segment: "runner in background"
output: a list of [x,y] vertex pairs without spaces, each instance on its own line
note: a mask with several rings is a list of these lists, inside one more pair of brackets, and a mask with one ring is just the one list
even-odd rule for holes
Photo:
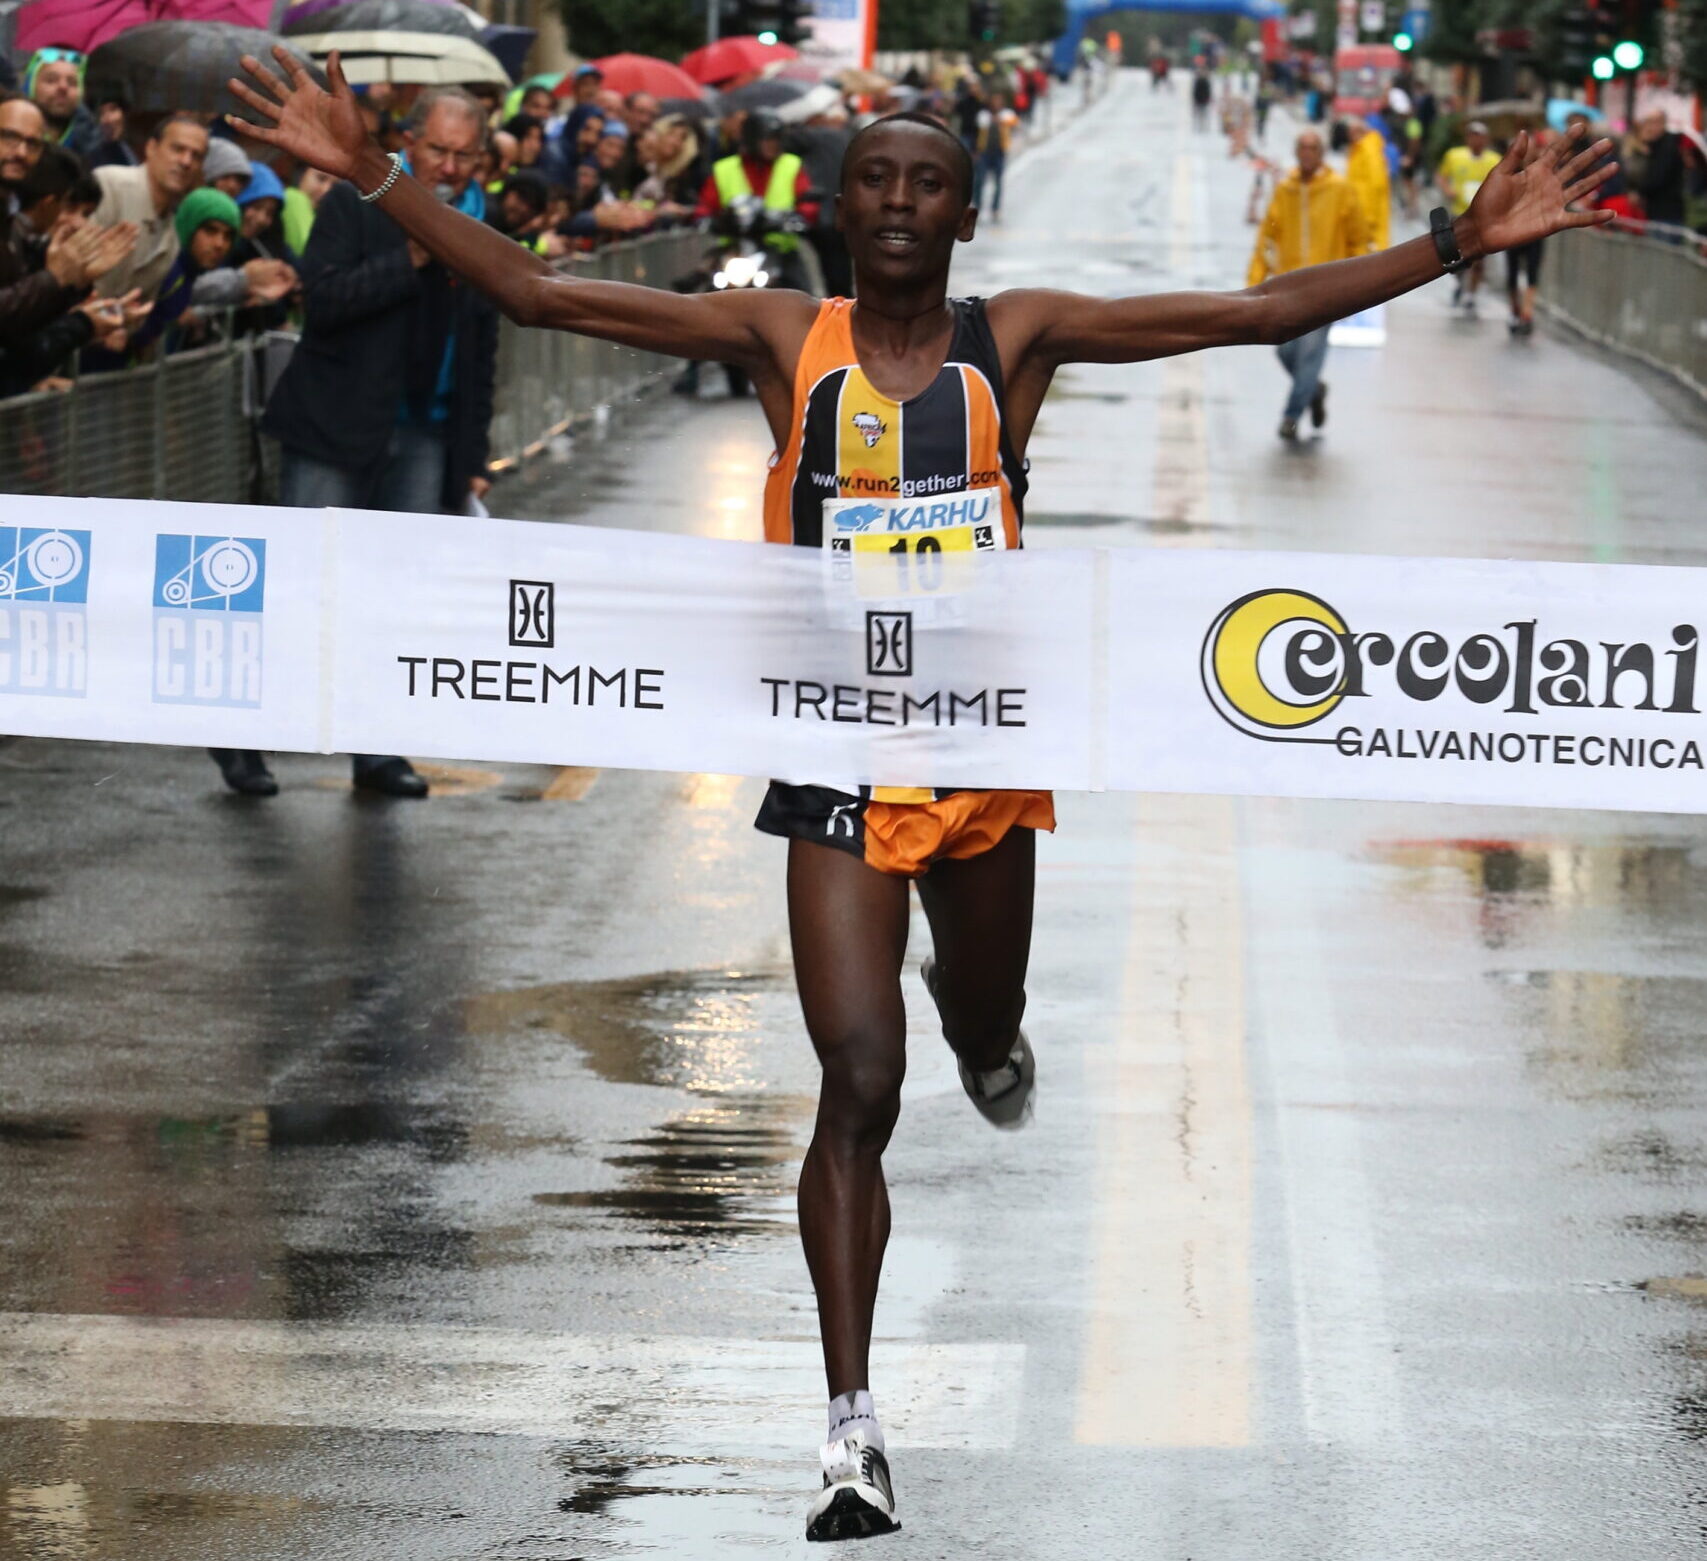
[[1006,93],[997,88],[989,94],[988,105],[978,114],[976,136],[974,202],[982,212],[987,212],[992,222],[1000,223],[1002,189],[1006,163],[1020,115],[1008,105]]
[[[1465,128],[1465,143],[1448,149],[1436,170],[1437,185],[1446,200],[1448,213],[1455,219],[1466,212],[1482,184],[1499,164],[1501,156],[1490,147],[1488,128],[1481,120],[1471,120]],[[1473,318],[1477,315],[1476,295],[1483,276],[1483,261],[1479,256],[1468,269],[1458,274],[1451,305],[1455,308],[1462,306],[1467,315]]]
[[1386,137],[1360,116],[1351,116],[1346,122],[1349,146],[1345,176],[1357,195],[1362,209],[1370,248],[1377,250],[1388,248],[1390,241],[1391,195]]
[[[925,115],[890,115],[859,132],[845,156],[835,212],[855,264],[857,298],[816,300],[784,288],[693,295],[564,275],[521,246],[439,201],[371,141],[335,53],[326,64],[327,91],[281,46],[274,53],[289,83],[246,56],[249,83],[231,83],[256,120],[234,128],[341,178],[449,270],[483,290],[519,325],[577,332],[642,350],[737,364],[752,378],[776,444],[764,502],[767,539],[821,550],[830,584],[838,541],[894,515],[892,551],[918,559],[954,548],[1020,545],[1029,436],[1057,370],[1071,362],[1134,363],[1217,345],[1289,342],[1434,280],[1452,262],[1602,219],[1566,206],[1592,190],[1594,149],[1564,143],[1531,161],[1523,136],[1465,216],[1443,232],[1352,260],[1275,275],[1249,290],[1103,298],[1037,288],[951,301],[946,292],[955,245],[975,237],[971,154],[952,132]],[[903,991],[913,878],[919,879],[935,954],[921,971],[972,1103],[995,1126],[1019,1126],[1029,1113],[1036,1073],[1021,1026],[1032,921],[1036,830],[1054,823],[1048,793],[865,787],[838,795],[827,786],[773,785],[760,824],[787,834],[789,926],[803,1014],[823,1071],[818,1113],[799,1188],[800,1227],[818,1304],[829,1401],[821,1490],[808,1515],[808,1539],[844,1539],[889,1532],[900,1526],[869,1375],[870,1342],[891,1214],[881,1160],[899,1116],[907,1046]],[[941,534],[910,524],[919,505],[875,499],[949,493],[987,517],[980,540],[945,516]]]

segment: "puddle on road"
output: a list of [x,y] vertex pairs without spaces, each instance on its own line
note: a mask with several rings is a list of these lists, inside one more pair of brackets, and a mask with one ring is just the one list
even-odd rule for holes
[[534,1203],[547,1207],[588,1211],[635,1224],[671,1243],[793,1232],[795,1225],[793,1198],[801,1149],[797,1136],[800,1125],[811,1117],[812,1103],[798,1097],[756,1096],[724,1099],[670,1119],[642,1137],[626,1141],[619,1152],[605,1156],[605,1163],[624,1172],[626,1181],[618,1188],[535,1194]]
[[465,1006],[465,1026],[471,1036],[493,1039],[526,1031],[556,1033],[576,1046],[593,1072],[606,1082],[661,1086],[707,1093],[758,1093],[765,1088],[769,1072],[755,1057],[766,1022],[783,1002],[792,1005],[792,989],[783,970],[731,970],[660,973],[602,981],[557,983],[475,996]]
[[767,1091],[769,1068],[760,1057],[762,1041],[795,1002],[784,970],[670,972],[606,981],[558,984],[478,997],[469,1004],[468,1029],[479,1036],[548,1031],[574,1044],[592,1071],[607,1082],[681,1089],[701,1098],[691,1109],[671,1116],[642,1136],[615,1145],[604,1161],[623,1175],[615,1188],[537,1193],[535,1204],[626,1222],[671,1244],[793,1231],[793,1191],[805,1130],[815,1107],[811,1098]]
[[1625,912],[1652,907],[1675,913],[1682,911],[1692,890],[1707,885],[1694,843],[1615,840],[1555,840],[1449,839],[1374,840],[1365,850],[1370,859],[1410,870],[1419,881],[1440,873],[1456,876],[1478,897],[1528,897],[1557,906],[1611,907]]

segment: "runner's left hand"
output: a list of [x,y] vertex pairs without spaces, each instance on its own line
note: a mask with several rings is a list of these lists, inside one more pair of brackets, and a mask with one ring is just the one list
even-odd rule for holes
[[1584,147],[1581,132],[1560,137],[1544,149],[1535,152],[1527,130],[1515,136],[1504,157],[1480,187],[1465,216],[1473,231],[1473,247],[1462,245],[1466,253],[1478,255],[1518,247],[1566,229],[1612,222],[1615,214],[1609,211],[1571,211],[1570,204],[1588,196],[1614,172],[1615,163],[1595,164],[1613,149],[1611,140],[1602,139]]

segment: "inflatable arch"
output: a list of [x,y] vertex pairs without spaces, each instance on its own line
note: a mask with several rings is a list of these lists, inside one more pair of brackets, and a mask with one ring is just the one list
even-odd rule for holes
[[1070,72],[1077,60],[1080,42],[1098,19],[1117,11],[1158,11],[1242,15],[1258,21],[1278,19],[1286,14],[1286,6],[1278,0],[1148,0],[1111,3],[1107,0],[1067,0],[1067,28],[1053,45],[1052,62],[1058,73]]

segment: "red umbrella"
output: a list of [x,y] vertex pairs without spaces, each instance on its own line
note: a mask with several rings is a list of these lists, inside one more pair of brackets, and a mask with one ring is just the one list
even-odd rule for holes
[[129,28],[154,21],[221,22],[266,30],[273,7],[272,0],[33,0],[17,13],[15,52],[24,57],[44,46],[60,46],[87,52]]
[[629,53],[621,53],[591,62],[602,72],[604,88],[626,94],[640,92],[659,97],[699,98],[703,95],[701,87],[678,66],[662,59]]
[[757,36],[738,36],[720,39],[685,56],[680,68],[697,82],[714,85],[761,72],[771,63],[798,58],[798,51],[785,44],[761,41]]

